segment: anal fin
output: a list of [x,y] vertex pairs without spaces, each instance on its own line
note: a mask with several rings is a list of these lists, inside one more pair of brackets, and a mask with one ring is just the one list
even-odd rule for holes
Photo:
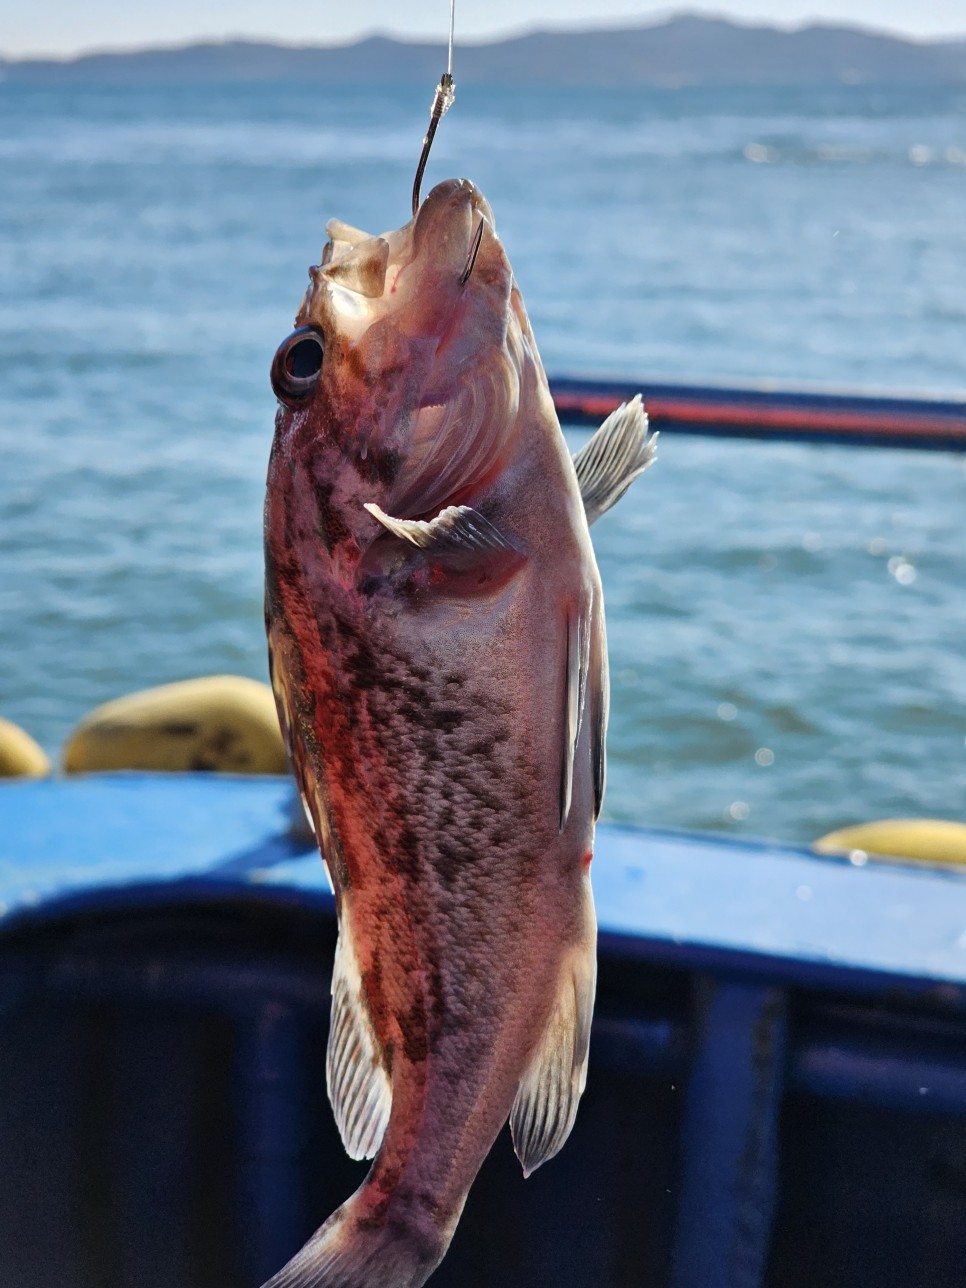
[[346,911],[343,907],[333,969],[331,1019],[326,1062],[328,1092],[343,1145],[352,1159],[372,1158],[378,1150],[388,1122],[391,1105],[391,1086],[363,999],[360,972],[353,948]]
[[[514,1148],[527,1177],[562,1148],[573,1126],[580,1097],[586,1084],[588,1054],[596,981],[595,935],[591,933],[588,941],[569,954],[561,974],[556,1000],[549,1022],[524,1074],[510,1116],[510,1122]],[[589,909],[591,925],[594,913]]]
[[619,501],[634,480],[652,464],[656,457],[657,433],[649,434],[647,417],[639,394],[628,403],[622,404],[606,418],[590,440],[573,458],[588,526]]

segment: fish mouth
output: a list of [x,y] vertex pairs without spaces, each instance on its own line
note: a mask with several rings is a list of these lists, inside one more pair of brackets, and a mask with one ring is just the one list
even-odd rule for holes
[[469,179],[453,178],[441,182],[430,191],[415,216],[413,234],[414,258],[432,258],[436,272],[443,274],[454,273],[461,288],[469,278],[480,255],[487,256],[489,247],[497,244],[492,209],[480,189]]
[[468,178],[451,178],[441,182],[434,187],[427,196],[417,212],[417,224],[424,220],[436,218],[440,210],[468,203],[476,213],[485,217],[492,226],[493,218],[491,207],[480,189]]

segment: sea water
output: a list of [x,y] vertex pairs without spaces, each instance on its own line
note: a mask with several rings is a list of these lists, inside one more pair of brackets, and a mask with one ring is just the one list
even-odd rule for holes
[[[275,407],[267,367],[292,318],[331,215],[375,232],[403,223],[432,89],[300,85],[34,88],[0,85],[0,713],[23,724],[53,753],[86,710],[121,693],[187,676],[226,671],[265,677],[260,506]],[[438,134],[426,184],[455,173],[472,176],[490,197],[549,371],[623,376],[952,392],[966,388],[966,93],[946,90],[568,91],[463,88]],[[607,597],[612,687],[607,816],[615,820],[809,840],[837,824],[891,815],[963,816],[966,805],[966,473],[962,457],[939,454],[663,438],[659,463],[593,531]]]

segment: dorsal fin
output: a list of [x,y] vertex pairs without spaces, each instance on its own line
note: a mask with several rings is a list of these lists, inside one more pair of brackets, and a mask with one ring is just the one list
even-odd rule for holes
[[639,393],[628,403],[622,404],[607,417],[587,444],[572,457],[589,526],[621,498],[634,480],[652,464],[656,455],[657,432],[649,435],[647,418]]

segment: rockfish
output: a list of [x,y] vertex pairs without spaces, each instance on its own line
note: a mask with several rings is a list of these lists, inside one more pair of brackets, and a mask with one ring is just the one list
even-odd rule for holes
[[522,299],[484,196],[466,179],[437,185],[404,228],[374,237],[334,220],[291,334],[274,357],[273,383],[281,405],[269,467],[265,517],[266,613],[272,681],[292,765],[335,892],[338,920],[327,1065],[328,1091],[345,1148],[353,1158],[375,1158],[364,1183],[273,1279],[270,1288],[418,1288],[439,1264],[450,1242],[471,1183],[506,1120],[526,1176],[563,1147],[585,1083],[594,993],[596,928],[590,881],[595,822],[603,792],[608,685],[602,592],[587,525],[618,498],[654,455],[639,397],[616,411],[573,462],[566,449]]

